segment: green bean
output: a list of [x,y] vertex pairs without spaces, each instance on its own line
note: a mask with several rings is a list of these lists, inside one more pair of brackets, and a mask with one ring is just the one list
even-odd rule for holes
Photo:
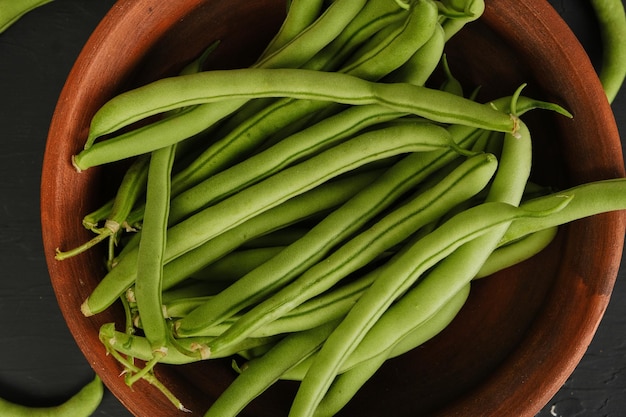
[[474,279],[486,277],[504,269],[517,264],[530,258],[538,253],[550,244],[556,235],[558,229],[556,226],[532,233],[506,245],[498,247],[486,260],[484,264],[476,275]]
[[439,2],[440,10],[439,8],[441,14],[446,17],[443,21],[442,25],[446,34],[446,41],[450,39],[462,29],[467,24],[478,19],[483,14],[485,6],[484,0],[444,0]]
[[294,242],[306,234],[309,229],[310,228],[298,225],[288,227],[260,236],[242,244],[239,249],[249,249],[276,246],[286,246]]
[[440,60],[445,44],[443,27],[439,24],[437,24],[430,39],[419,49],[401,66],[392,72],[382,80],[385,82],[393,82],[391,83],[404,82],[416,85],[424,85],[436,68]]
[[[371,82],[346,74],[294,69],[242,69],[234,70],[213,71],[159,80],[148,85],[117,96],[102,107],[93,118],[93,125],[95,130],[121,127],[128,123],[159,112],[172,110],[178,107],[228,99],[228,103],[242,98],[267,97],[279,96],[315,100],[333,101],[345,104],[379,104],[397,111],[411,113],[442,123],[464,124],[485,129],[516,133],[517,129],[516,118],[485,105],[444,92],[424,87],[404,84],[387,84]],[[74,163],[79,170],[110,161],[138,154],[171,144],[155,140],[142,149],[117,138],[113,138],[96,144],[74,156]]]
[[369,0],[363,8],[338,36],[317,54],[310,59],[303,67],[309,69],[330,71],[339,69],[341,65],[358,46],[361,45],[386,26],[405,18],[407,14],[405,9],[401,8],[393,1],[381,0]]
[[103,396],[104,390],[102,383],[99,377],[95,376],[93,380],[86,385],[69,399],[60,405],[48,407],[30,407],[8,401],[4,399],[0,398],[0,414],[9,417],[63,417],[67,416],[78,417],[89,417],[94,413],[100,404]]
[[51,2],[53,0],[22,0],[18,1],[10,0],[0,0],[0,33],[4,32],[12,25],[27,13],[38,7]]
[[[315,417],[331,417],[338,413],[377,370],[382,366],[385,361],[408,351],[426,342],[438,334],[452,322],[469,296],[469,284],[464,289],[457,294],[428,320],[411,331],[411,333],[398,340],[393,346],[379,353],[368,352],[368,357],[337,376],[327,393],[320,403],[314,414]],[[398,316],[402,322],[409,318],[412,312],[410,306],[406,315]],[[358,353],[360,345],[349,359],[351,359]],[[404,297],[400,302],[404,301]]]
[[529,234],[598,214],[626,209],[626,179],[619,178],[606,180],[594,181],[530,200],[522,203],[521,207],[527,209],[537,209],[548,206],[565,195],[573,197],[570,206],[564,208],[563,212],[558,214],[554,213],[544,218],[539,219],[535,222],[523,221],[514,221],[499,243],[505,245]]
[[[290,412],[290,417],[311,416],[324,395],[342,363],[354,350],[365,334],[375,323],[391,304],[412,285],[428,269],[466,243],[517,218],[547,215],[552,211],[561,209],[570,201],[565,196],[559,205],[546,211],[530,212],[509,204],[497,202],[486,203],[464,211],[429,234],[407,249],[399,256],[388,263],[381,274],[384,278],[375,280],[344,319],[333,332],[319,351],[315,360],[303,380],[297,393]],[[450,291],[439,289],[439,293],[429,292],[430,298],[437,294],[446,294]],[[421,282],[416,288],[421,288],[425,282]],[[465,268],[465,265],[458,265],[457,269]]]
[[163,272],[163,261],[166,244],[166,234],[169,209],[171,171],[175,152],[175,146],[156,150],[151,156],[147,184],[146,198],[147,204],[141,238],[138,249],[137,262],[137,273],[135,287],[135,294],[138,308],[143,318],[143,326],[146,337],[151,343],[155,351],[166,356],[167,352],[160,352],[166,343],[168,328],[162,315],[161,300]]
[[282,47],[294,38],[318,18],[323,8],[324,0],[292,0],[285,18],[280,28],[278,33],[274,36],[261,55],[260,60],[266,57]]
[[[327,290],[348,274],[376,259],[381,253],[406,240],[421,227],[438,218],[448,210],[483,189],[489,182],[498,164],[492,155],[482,154],[469,159],[437,185],[422,192],[384,217],[339,248],[321,262],[311,267],[292,283],[248,311],[212,342],[210,347],[211,351],[218,351],[222,348],[243,338],[251,331],[279,317],[304,301]],[[192,313],[176,323],[176,334],[181,335],[194,335],[194,328],[190,323],[193,319]]]
[[[252,222],[252,227],[248,227],[234,228],[216,237],[210,245],[202,245],[191,252],[187,252],[188,256],[175,267],[169,264],[175,256],[168,254],[165,259],[163,288],[173,285],[178,281],[168,276],[178,272],[186,266],[197,265],[207,259],[207,252],[214,254],[216,249],[221,252],[218,256],[233,250],[244,241],[282,227],[313,213],[319,210],[325,210],[342,201],[354,191],[363,185],[362,180],[372,180],[365,175],[353,182],[349,181],[341,183],[332,191],[321,186],[321,192],[317,193],[315,189],[310,191],[309,197],[316,197],[315,199],[295,197],[285,203],[274,208],[274,212],[269,210],[247,221]],[[106,308],[131,285],[135,278],[136,249],[129,249],[120,262],[106,275],[86,302],[85,307],[91,309],[91,312],[102,311]],[[184,235],[188,232],[183,230],[181,234],[183,241],[188,238]],[[171,228],[168,243],[174,239]],[[177,278],[182,279],[187,277],[178,273]],[[97,310],[92,308],[94,304],[98,304]],[[220,239],[220,243],[216,244],[215,239]],[[215,219],[205,219],[214,223]],[[192,224],[188,223],[192,229],[196,227]],[[85,314],[90,315],[90,311],[86,310]],[[168,273],[168,268],[175,273]],[[121,262],[129,257],[129,261]],[[208,237],[207,242],[212,240]]]
[[437,24],[437,8],[434,2],[427,0],[417,0],[410,8],[407,16],[404,20],[395,24],[389,24],[376,35],[370,39],[355,52],[348,62],[341,67],[340,71],[366,80],[377,80],[402,65],[429,40],[433,33]]
[[270,54],[255,64],[255,67],[264,68],[298,68],[307,61],[316,53],[338,36],[341,32],[360,11],[368,0],[338,0],[328,7],[317,20],[302,31],[298,35],[276,51]]
[[316,351],[335,326],[336,322],[331,322],[311,330],[292,334],[288,336],[262,356],[248,362],[240,374],[223,393],[219,396],[203,417],[236,417],[250,401],[259,395],[279,379],[282,374]]
[[622,0],[591,0],[591,4],[594,9],[599,25],[602,39],[603,53],[601,68],[600,67],[599,76],[608,99],[610,103],[615,99],[626,77],[626,14]]
[[451,71],[447,59],[447,57],[444,53],[441,60],[443,71],[445,78],[440,88],[441,89],[457,95],[463,97],[463,88],[460,82],[453,75]]

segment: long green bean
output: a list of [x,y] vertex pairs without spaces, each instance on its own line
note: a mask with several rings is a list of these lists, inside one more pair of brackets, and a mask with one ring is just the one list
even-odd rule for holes
[[608,99],[610,103],[615,99],[626,77],[626,15],[623,0],[591,0],[590,2],[594,9],[599,25],[602,38],[603,50],[602,65],[599,71],[599,76]]
[[[403,83],[389,84],[371,82],[346,74],[294,69],[244,69],[238,70],[213,71],[164,79],[117,96],[102,107],[93,118],[93,127],[96,131],[120,128],[127,124],[150,115],[184,106],[228,99],[230,103],[240,98],[269,97],[289,97],[313,100],[324,100],[356,105],[379,104],[401,112],[411,113],[444,123],[464,124],[485,129],[516,133],[518,124],[516,117],[496,110],[491,107],[441,91]],[[96,144],[74,156],[74,165],[80,170],[96,165],[140,154],[171,144],[171,138],[140,144],[133,141],[124,141],[116,137]]]
[[80,417],[89,417],[94,413],[100,404],[104,393],[104,388],[100,379],[97,375],[92,381],[87,384],[79,391],[63,403],[57,406],[43,407],[31,407],[16,403],[0,398],[0,414],[9,417],[63,417],[67,416]]

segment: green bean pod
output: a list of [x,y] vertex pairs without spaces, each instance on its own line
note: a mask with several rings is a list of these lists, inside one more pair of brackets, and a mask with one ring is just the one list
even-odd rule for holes
[[22,0],[18,1],[10,0],[2,0],[0,3],[0,33],[4,32],[12,25],[27,13],[43,5],[51,2],[53,0]]
[[536,221],[517,221],[513,222],[500,241],[502,246],[535,232],[564,224],[587,217],[612,211],[626,210],[626,179],[619,178],[606,180],[594,181],[530,200],[522,203],[521,207],[531,210],[549,206],[566,195],[572,197],[571,206],[565,207],[562,213],[553,213],[545,218],[536,219]]
[[476,275],[474,279],[483,278],[524,261],[539,253],[549,245],[557,234],[558,228],[559,227],[555,226],[532,233],[506,245],[500,246],[488,257],[483,265]]
[[324,5],[324,0],[292,0],[285,18],[277,34],[272,39],[266,47],[258,60],[262,60],[282,47],[289,42],[310,25],[319,17]]
[[327,7],[319,18],[309,25],[297,35],[273,53],[269,54],[255,64],[255,67],[264,68],[298,68],[339,35],[361,10],[368,0],[337,0]]
[[364,7],[334,40],[304,64],[303,68],[328,71],[337,70],[354,51],[360,45],[361,45],[381,30],[387,26],[405,18],[407,14],[407,10],[400,7],[394,1],[380,0],[371,0],[366,3]]
[[608,99],[610,103],[615,99],[626,77],[626,15],[623,0],[591,0],[590,2],[594,10],[599,26],[602,39],[603,51],[602,64],[599,72],[599,76]]
[[87,384],[79,391],[66,401],[60,405],[48,407],[30,407],[8,401],[4,399],[0,398],[0,414],[9,417],[63,417],[67,416],[78,417],[88,417],[94,414],[101,402],[104,392],[104,388],[100,379],[97,375],[92,381]]
[[437,24],[430,39],[409,58],[406,62],[383,79],[384,82],[392,82],[390,83],[404,82],[419,86],[425,84],[435,70],[439,62],[445,46],[444,31],[440,24]]
[[168,338],[169,330],[162,313],[162,298],[163,261],[166,244],[167,223],[169,208],[171,171],[175,154],[175,146],[156,150],[151,156],[147,182],[146,200],[147,204],[141,238],[138,249],[137,260],[137,274],[135,284],[135,292],[137,307],[143,318],[143,327],[146,338],[151,342],[155,354],[166,355],[165,346]]

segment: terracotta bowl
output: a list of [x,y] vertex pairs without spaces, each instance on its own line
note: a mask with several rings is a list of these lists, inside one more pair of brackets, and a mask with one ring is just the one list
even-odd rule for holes
[[[365,386],[342,416],[534,416],[563,384],[587,348],[608,303],[621,258],[625,219],[619,212],[577,221],[563,228],[549,248],[531,260],[476,283],[468,303],[450,327],[432,341],[402,357],[392,360]],[[87,320],[78,308],[103,275],[103,253],[98,250],[61,262],[53,260],[55,247],[72,247],[90,237],[80,224],[81,217],[104,200],[115,165],[76,174],[69,157],[82,147],[92,114],[107,100],[122,91],[166,75],[172,75],[216,38],[223,42],[211,61],[217,67],[248,66],[281,24],[285,0],[120,0],[96,29],[77,60],[60,97],[50,129],[43,170],[42,187],[42,210],[43,236],[52,283],[67,323],[81,350],[108,387],[134,415],[154,417],[176,415],[169,403],[153,387],[141,382],[131,391],[119,376],[121,367],[106,354],[98,339],[98,329],[104,322],[119,321],[121,309],[114,308]],[[573,121],[547,112],[534,112],[526,118],[534,134],[535,152],[534,180],[563,187],[588,181],[624,176],[624,166],[617,129],[610,109],[587,55],[557,13],[544,0],[488,0],[485,15],[458,35],[448,46],[452,69],[469,86],[482,85],[483,100],[511,94],[521,83],[528,83],[525,94],[561,104],[575,115]],[[158,377],[199,416],[234,377],[229,361],[217,360],[189,366],[157,368]],[[297,386],[280,382],[241,414],[250,417],[285,416]]]

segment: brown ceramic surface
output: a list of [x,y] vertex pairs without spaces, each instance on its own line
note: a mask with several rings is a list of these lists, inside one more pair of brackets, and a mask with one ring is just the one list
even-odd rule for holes
[[[587,348],[609,299],[620,260],[624,230],[623,215],[614,213],[580,221],[562,229],[553,245],[534,259],[477,283],[463,312],[445,332],[416,351],[391,361],[368,383],[343,415],[352,416],[533,416],[563,384]],[[106,356],[97,336],[100,324],[120,319],[120,309],[113,309],[86,320],[78,308],[103,274],[102,253],[97,250],[63,262],[53,260],[54,248],[74,246],[89,237],[80,224],[81,217],[108,196],[100,190],[113,168],[91,169],[78,175],[70,165],[70,158],[83,144],[92,114],[108,99],[123,90],[175,72],[216,38],[223,41],[213,60],[221,67],[246,66],[281,24],[284,0],[182,0],[171,2],[156,0],[120,0],[98,27],[77,60],[59,100],[49,134],[42,179],[42,219],[50,276],[68,326],[86,357],[114,394],[137,416],[174,416],[171,406],[153,387],[139,382],[132,392],[119,376],[121,369],[114,359]],[[482,98],[488,99],[511,94],[520,83],[530,83],[525,94],[559,103],[576,115],[573,121],[540,111],[526,117],[533,130],[536,153],[534,179],[564,187],[591,180],[623,176],[623,161],[615,122],[587,56],[564,23],[544,0],[488,0],[484,18],[468,27],[448,45],[452,69],[469,85],[483,85]],[[157,368],[158,376],[199,416],[234,377],[228,361],[211,361],[200,365]],[[296,386],[281,382],[250,406],[243,415],[253,417],[285,416]]]

